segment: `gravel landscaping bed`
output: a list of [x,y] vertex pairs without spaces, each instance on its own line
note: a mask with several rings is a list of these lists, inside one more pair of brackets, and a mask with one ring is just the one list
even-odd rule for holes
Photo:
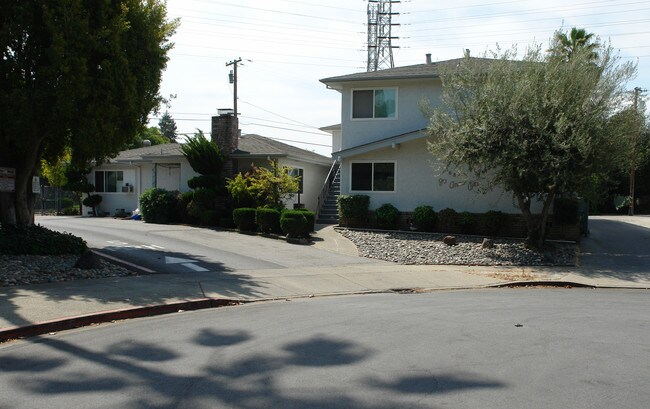
[[67,281],[81,279],[99,278],[138,275],[125,268],[100,259],[101,268],[91,269],[81,269],[73,267],[79,256],[74,255],[54,256],[38,256],[34,255],[22,256],[16,256],[0,255],[0,287],[7,286],[23,285]]
[[441,241],[445,235],[424,233],[369,231],[342,229],[336,229],[339,233],[350,240],[357,246],[360,256],[394,262],[402,264],[443,265],[521,266],[574,266],[576,262],[577,245],[572,243],[549,243],[544,252],[538,253],[524,247],[523,240],[505,239],[493,239],[494,246],[490,249],[482,247],[482,237],[456,235],[457,245],[449,246]]

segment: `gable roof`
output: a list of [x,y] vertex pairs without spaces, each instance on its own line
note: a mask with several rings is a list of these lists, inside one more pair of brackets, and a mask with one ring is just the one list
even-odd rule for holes
[[[462,62],[465,58],[458,58],[456,59],[447,60],[436,62],[399,67],[367,72],[363,72],[332,77],[321,79],[320,82],[327,84],[358,81],[383,80],[417,79],[422,78],[436,78],[440,76],[441,68],[448,66],[456,66]],[[482,58],[470,57],[474,61],[489,61],[489,59]]]
[[[230,155],[234,157],[289,157],[303,161],[327,164],[331,162],[330,158],[265,137],[253,134],[239,136],[239,148]],[[149,161],[159,158],[184,157],[181,150],[182,144],[176,143],[165,144],[155,145],[122,151],[114,158],[109,162],[136,162]]]

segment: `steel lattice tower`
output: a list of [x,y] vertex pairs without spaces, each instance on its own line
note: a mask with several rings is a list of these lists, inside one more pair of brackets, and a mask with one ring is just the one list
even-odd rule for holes
[[392,4],[401,2],[397,0],[368,0],[368,24],[368,36],[367,49],[368,53],[367,64],[367,70],[368,72],[386,68],[394,68],[394,63],[392,49],[397,47],[392,45],[392,40],[399,37],[392,37],[392,27],[399,24],[392,23],[392,16],[400,14],[392,12]]

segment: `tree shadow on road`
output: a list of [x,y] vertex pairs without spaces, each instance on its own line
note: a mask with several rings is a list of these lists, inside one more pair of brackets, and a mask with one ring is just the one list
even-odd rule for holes
[[[39,402],[47,402],[56,407],[63,405],[93,407],[93,399],[111,400],[113,407],[134,408],[199,408],[228,407],[240,409],[264,408],[393,408],[397,407],[432,408],[430,404],[421,403],[424,398],[455,391],[480,388],[506,388],[507,384],[465,373],[414,374],[411,366],[405,375],[398,369],[385,380],[377,379],[372,361],[376,351],[356,341],[328,335],[311,335],[283,344],[264,339],[251,344],[255,337],[249,331],[206,328],[174,338],[174,347],[165,347],[146,342],[118,341],[93,347],[70,341],[70,336],[34,339],[5,351],[0,360],[3,371],[0,375],[1,386],[14,388],[16,402],[28,402],[33,406],[39,406]],[[151,355],[164,358],[158,360],[147,357]]]

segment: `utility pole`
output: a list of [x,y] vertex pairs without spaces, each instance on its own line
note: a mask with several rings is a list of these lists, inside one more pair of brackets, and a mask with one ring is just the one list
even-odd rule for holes
[[[630,173],[630,202],[628,215],[634,216],[635,196],[635,174],[636,166],[637,148],[639,132],[641,130],[637,129],[634,132],[633,140],[633,144],[632,159]],[[638,98],[640,93],[647,91],[639,87],[634,87],[634,100],[633,104],[635,113],[639,114],[638,113]]]
[[234,102],[233,106],[234,110],[234,116],[236,119],[238,115],[237,106],[237,98],[238,100],[237,91],[237,72],[238,64],[243,60],[240,58],[237,59],[225,64],[228,66],[233,66],[233,69],[229,75],[229,80],[232,85],[233,83],[234,98]]

